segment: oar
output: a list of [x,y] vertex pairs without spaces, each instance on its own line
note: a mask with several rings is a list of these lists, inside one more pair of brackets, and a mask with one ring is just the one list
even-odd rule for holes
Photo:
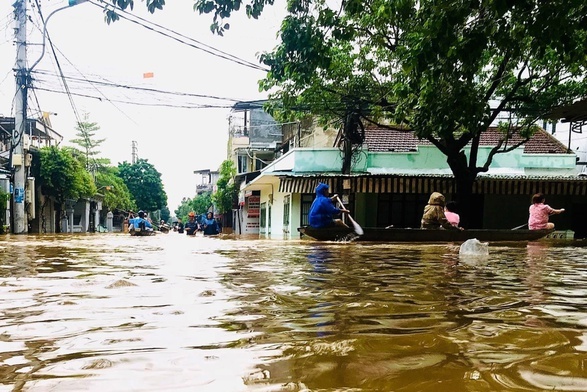
[[527,223],[524,224],[513,228],[512,230],[515,230],[523,228],[523,227],[527,226]]
[[[347,213],[347,217],[348,217],[352,225],[353,225],[354,231],[359,236],[364,234],[364,231],[360,225],[354,220],[350,214],[351,213]],[[338,196],[337,194],[336,198],[339,204],[344,208],[344,205]]]

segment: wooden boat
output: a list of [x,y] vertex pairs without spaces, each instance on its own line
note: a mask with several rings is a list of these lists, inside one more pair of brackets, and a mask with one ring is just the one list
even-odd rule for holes
[[320,241],[346,241],[350,240],[359,241],[398,242],[463,242],[469,239],[475,238],[480,241],[485,242],[512,241],[533,241],[545,237],[554,230],[535,230],[483,229],[457,230],[450,230],[440,229],[436,230],[415,228],[363,228],[364,232],[362,236],[357,236],[354,232],[352,228],[336,227],[318,229],[307,226],[297,228],[301,234]]

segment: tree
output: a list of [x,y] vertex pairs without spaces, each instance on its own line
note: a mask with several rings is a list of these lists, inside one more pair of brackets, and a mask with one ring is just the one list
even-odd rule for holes
[[232,160],[226,160],[222,162],[220,169],[219,178],[217,182],[217,190],[212,196],[212,200],[215,205],[217,210],[222,214],[232,210],[233,202],[237,195],[237,191],[238,191],[234,185],[234,178],[236,174],[236,169]]
[[[272,97],[278,99],[284,113],[301,110],[317,114],[325,120],[337,119],[343,125],[346,153],[363,140],[362,127],[367,124],[386,126],[404,125],[422,139],[430,141],[446,156],[457,186],[457,198],[463,207],[466,222],[473,184],[478,174],[489,169],[495,154],[511,151],[527,141],[535,131],[538,119],[546,118],[554,107],[567,104],[585,95],[585,73],[587,46],[587,3],[579,0],[569,1],[512,0],[508,1],[473,0],[467,1],[446,0],[441,2],[376,0],[364,1],[352,0],[343,2],[340,9],[331,9],[325,1],[293,1],[288,3],[288,14],[281,26],[281,42],[273,52],[261,55],[261,60],[272,69],[261,83],[261,88],[278,90]],[[241,3],[224,0],[198,0],[195,7],[202,13],[214,13],[213,30],[223,32],[223,20],[239,9]],[[485,159],[479,160],[479,137],[501,116],[510,119],[499,124],[502,135]],[[257,17],[271,0],[251,0],[245,7],[248,15]],[[511,143],[514,134],[522,135],[522,142]]]
[[193,211],[197,214],[203,214],[207,213],[211,206],[213,205],[211,193],[209,192],[204,192],[201,194],[199,194],[194,197],[191,202],[191,207]]
[[42,193],[55,199],[59,207],[63,207],[63,205],[67,199],[71,199],[76,200],[83,197],[90,197],[96,193],[96,188],[92,179],[89,174],[74,157],[70,150],[53,147],[45,147],[40,150],[40,168],[39,176]]
[[126,161],[118,165],[119,174],[133,196],[139,209],[147,211],[155,211],[161,209],[167,205],[167,196],[164,190],[161,178],[161,174],[156,170],[154,166],[144,159],[140,159],[135,163],[131,164]]
[[118,167],[103,167],[101,171],[96,174],[95,182],[99,193],[103,194],[103,204],[106,210],[113,210],[117,209],[127,211],[132,210],[136,210],[136,204],[130,192],[123,179],[119,175]]
[[76,134],[77,138],[71,140],[71,143],[75,144],[81,147],[80,153],[83,155],[85,168],[95,176],[96,171],[101,167],[107,166],[110,162],[108,159],[98,158],[99,151],[96,149],[107,139],[95,139],[96,132],[101,129],[96,122],[89,122],[89,114],[85,113],[83,117],[83,121],[78,122],[75,128],[77,132]]
[[192,199],[190,198],[186,198],[184,197],[181,202],[181,203],[175,211],[174,209],[174,213],[176,217],[186,221],[188,216],[188,213],[193,210],[192,203]]

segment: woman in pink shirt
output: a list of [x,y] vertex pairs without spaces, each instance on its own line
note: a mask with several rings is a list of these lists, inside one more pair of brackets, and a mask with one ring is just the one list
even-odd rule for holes
[[460,222],[460,217],[456,212],[456,202],[452,201],[449,201],[445,206],[445,214],[447,221],[453,225],[453,226],[458,227]]
[[548,205],[544,204],[545,200],[545,196],[541,193],[536,193],[532,198],[532,204],[529,208],[529,217],[528,226],[530,230],[536,230],[547,229],[551,230],[554,229],[554,224],[548,221],[550,215],[555,214],[559,214],[565,211],[565,208],[559,209],[554,209]]

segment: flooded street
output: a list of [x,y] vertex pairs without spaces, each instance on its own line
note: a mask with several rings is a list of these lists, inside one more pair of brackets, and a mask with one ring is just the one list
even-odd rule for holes
[[587,247],[544,242],[490,246],[488,258],[459,258],[457,245],[438,244],[353,244],[201,238],[173,233],[151,237],[132,237],[120,234],[41,236],[9,236],[1,243],[0,284],[0,391],[435,391],[587,391]]

